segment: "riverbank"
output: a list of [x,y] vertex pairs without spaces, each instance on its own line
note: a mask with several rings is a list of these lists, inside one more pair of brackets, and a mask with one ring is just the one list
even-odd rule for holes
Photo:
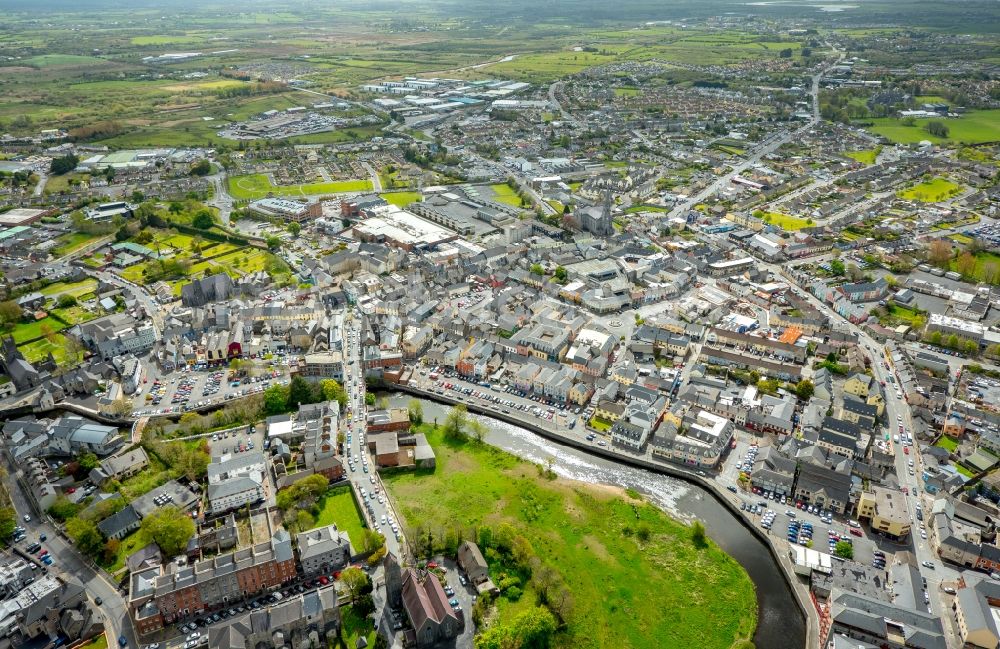
[[[556,637],[555,647],[578,649],[623,646],[639,649],[696,646],[706,649],[728,649],[753,636],[758,608],[752,581],[740,564],[711,541],[694,540],[691,527],[673,519],[637,493],[557,477],[542,467],[474,438],[446,438],[443,428],[426,424],[420,427],[437,453],[437,469],[385,474],[382,481],[402,516],[410,543],[422,555],[453,554],[460,538],[478,538],[500,591],[494,624],[505,625],[522,612],[535,606],[542,593],[566,626]],[[508,558],[504,548],[514,549]]]
[[[410,385],[386,386],[435,403],[451,406],[462,403],[472,412],[511,426],[521,428],[579,453],[618,465],[622,464],[680,480],[704,491],[731,522],[738,522],[742,535],[750,534],[765,552],[772,563],[766,570],[778,575],[780,583],[787,589],[789,605],[761,612],[754,640],[758,647],[772,647],[783,646],[799,648],[818,649],[820,645],[818,617],[807,588],[800,583],[785,552],[774,545],[773,540],[751,524],[740,514],[738,506],[739,500],[710,479],[676,465],[661,463],[590,444],[581,437],[543,425],[540,421],[510,413],[497,412],[474,403],[466,403]],[[743,554],[741,545],[735,545],[727,550],[741,555],[741,562],[759,585],[767,579],[762,574],[760,562],[766,560],[764,555]],[[797,612],[801,624],[790,624],[787,615]],[[797,626],[803,628],[803,637],[793,637]],[[728,534],[734,531],[726,527],[727,523],[722,526]]]

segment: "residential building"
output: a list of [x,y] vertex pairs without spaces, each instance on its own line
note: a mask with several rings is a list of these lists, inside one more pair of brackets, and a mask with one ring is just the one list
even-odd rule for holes
[[897,542],[904,540],[910,534],[910,518],[906,505],[905,496],[899,491],[875,485],[868,491],[863,491],[858,499],[857,508],[858,519],[868,522],[872,530]]
[[327,574],[331,572],[341,570],[349,561],[352,555],[349,537],[345,532],[339,531],[334,524],[300,533],[295,537],[299,563],[305,575]]
[[214,649],[262,649],[271,647],[294,648],[324,646],[334,643],[340,636],[340,611],[336,589],[333,585],[297,594],[274,604],[240,614],[221,625],[213,625],[207,629],[207,647]]

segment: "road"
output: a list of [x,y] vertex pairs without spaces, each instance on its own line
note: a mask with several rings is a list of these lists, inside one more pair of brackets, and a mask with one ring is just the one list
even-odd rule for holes
[[560,113],[563,121],[574,126],[579,126],[579,122],[563,107],[556,94],[561,91],[564,86],[564,81],[557,81],[550,85],[548,91],[548,99],[553,108]]
[[[348,391],[347,442],[347,454],[351,460],[347,476],[359,500],[366,503],[362,512],[370,528],[381,532],[385,537],[387,550],[402,560],[407,554],[401,551],[402,536],[395,535],[388,522],[391,518],[399,524],[399,518],[394,511],[376,470],[374,456],[369,453],[366,443],[367,406],[365,402],[366,390],[361,360],[360,321],[352,315],[345,322],[345,356],[348,360],[345,370],[344,388]],[[374,498],[370,497],[373,490],[377,490]]]
[[[79,580],[83,585],[104,618],[105,626],[113,643],[122,634],[127,639],[130,647],[137,647],[136,638],[123,594],[98,571],[45,519],[41,519],[33,501],[23,489],[23,481],[17,468],[8,464],[9,476],[19,478],[8,480],[8,486],[19,524],[26,528],[27,538],[19,545],[23,548],[38,540],[43,533],[47,538],[41,545],[53,556],[53,564],[49,569],[50,573],[69,575]],[[23,518],[27,513],[32,519],[26,523]],[[97,598],[103,602],[97,606]]]
[[376,194],[383,191],[380,176],[368,161],[361,161],[362,166],[364,167],[369,174],[373,186],[373,190]]
[[161,306],[157,301],[146,289],[123,278],[113,273],[96,270],[84,270],[95,277],[107,283],[120,287],[133,296],[144,308],[152,320],[158,332],[162,332],[164,321]]

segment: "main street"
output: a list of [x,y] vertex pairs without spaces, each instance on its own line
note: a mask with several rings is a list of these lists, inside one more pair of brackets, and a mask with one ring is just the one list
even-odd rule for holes
[[[17,466],[8,465],[10,478],[7,483],[13,505],[17,513],[18,524],[26,528],[26,538],[18,547],[23,548],[40,539],[43,534],[47,539],[40,544],[53,556],[53,565],[47,568],[51,573],[62,574],[75,578],[83,584],[92,601],[103,616],[105,627],[112,642],[124,635],[129,647],[137,647],[136,639],[124,596],[110,580],[78,552],[43,516],[23,488],[23,478]],[[30,516],[30,521],[23,520],[25,515]]]
[[[915,515],[918,503],[926,514],[930,511],[930,500],[923,497],[919,444],[915,437],[909,455],[903,452],[902,436],[899,443],[893,442],[895,453],[895,470],[899,487],[908,489],[905,499],[911,523],[911,536],[912,550],[916,558],[920,572],[927,583],[927,591],[931,601],[930,611],[947,620],[950,616],[951,603],[948,596],[941,589],[943,584],[954,586],[962,575],[952,567],[942,562],[933,551],[928,540],[920,538],[920,530],[929,516],[922,521]],[[859,344],[867,351],[872,360],[871,366],[874,379],[885,386],[886,416],[890,435],[897,433],[899,424],[912,436],[914,429],[910,409],[895,383],[888,378],[894,374],[891,365],[887,367],[883,346],[873,339],[861,328],[842,318],[823,302],[807,291],[800,291],[803,296],[833,322],[840,323],[857,336]],[[780,276],[780,267],[761,262],[761,266]],[[944,625],[949,634],[953,632],[951,625]],[[951,639],[956,643],[950,646],[960,646],[955,637]],[[912,470],[908,463],[911,459],[914,463]]]
[[374,456],[369,453],[366,436],[367,430],[367,419],[366,390],[362,360],[360,322],[351,316],[345,323],[345,375],[344,388],[348,394],[348,416],[346,434],[346,455],[349,459],[349,470],[347,475],[358,500],[363,503],[362,512],[368,527],[384,535],[387,549],[397,557],[401,557],[401,541],[403,537],[394,533],[390,520],[399,525],[399,520],[392,508],[376,468]]

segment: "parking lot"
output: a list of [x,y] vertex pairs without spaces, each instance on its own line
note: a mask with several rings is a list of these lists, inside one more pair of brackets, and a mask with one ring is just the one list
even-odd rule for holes
[[214,369],[195,365],[195,369],[185,369],[147,379],[134,398],[134,416],[142,416],[179,413],[228,401],[235,398],[261,392],[274,382],[287,383],[287,359],[268,365],[253,376],[238,376],[225,367]]

